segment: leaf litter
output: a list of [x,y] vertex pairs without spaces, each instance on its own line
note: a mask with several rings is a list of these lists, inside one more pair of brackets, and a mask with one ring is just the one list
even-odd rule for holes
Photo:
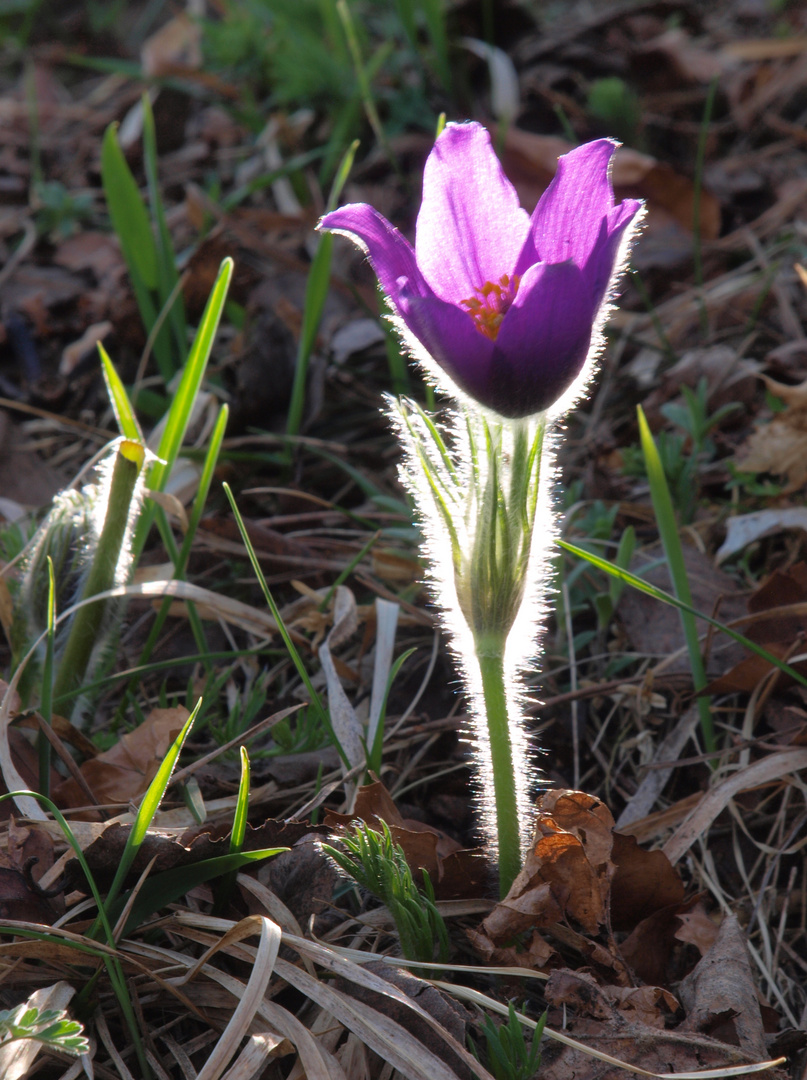
[[[183,289],[188,310],[197,319],[224,255],[237,259],[232,298],[246,318],[225,328],[214,361],[217,392],[234,402],[220,474],[246,494],[248,530],[296,644],[316,674],[318,650],[330,635],[329,695],[344,697],[346,724],[363,729],[374,679],[377,596],[400,605],[393,655],[416,645],[390,697],[381,777],[365,778],[358,751],[348,776],[308,719],[292,718],[278,740],[254,722],[300,699],[287,658],[253,654],[277,643],[277,627],[245,571],[240,537],[218,495],[194,542],[189,581],[177,583],[158,658],[177,662],[176,673],[142,672],[138,714],[108,735],[120,699],[108,684],[93,707],[89,734],[110,744],[90,752],[53,723],[95,799],[93,823],[67,814],[92,873],[108,885],[133,826],[126,804],[139,798],[188,709],[204,694],[232,726],[217,738],[230,749],[247,736],[254,773],[244,851],[287,846],[285,854],[241,873],[229,900],[218,900],[216,882],[202,882],[117,945],[156,1065],[165,1075],[295,1077],[486,1076],[464,1047],[480,1016],[513,997],[533,1016],[549,1009],[540,1076],[624,1077],[614,1058],[647,1072],[742,1071],[789,1048],[788,1075],[803,1072],[804,970],[803,782],[806,703],[801,687],[703,634],[724,753],[710,762],[698,740],[677,612],[624,590],[607,625],[600,625],[592,599],[607,588],[592,572],[565,578],[571,609],[549,624],[535,681],[546,788],[537,798],[535,841],[511,896],[494,905],[484,854],[476,845],[461,703],[455,701],[451,660],[438,648],[394,474],[395,451],[376,406],[389,381],[370,277],[346,248],[336,251],[334,280],[311,369],[306,424],[291,473],[277,468],[302,316],[311,229],[324,203],[313,166],[301,166],[312,202],[273,181],[241,195],[268,167],[312,149],[311,120],[282,110],[262,140],[229,109],[240,88],[198,58],[198,26],[179,16],[145,39],[139,62],[180,82],[155,91],[161,181],[175,250],[188,252]],[[575,141],[610,133],[589,96],[594,81],[615,75],[638,93],[643,107],[615,162],[616,197],[645,196],[651,209],[593,401],[571,420],[561,468],[583,509],[570,520],[571,538],[614,545],[632,525],[645,564],[659,557],[645,479],[625,467],[637,439],[632,404],[643,401],[656,433],[679,436],[679,459],[693,454],[692,436],[664,416],[705,378],[709,412],[738,401],[695,464],[696,513],[681,535],[697,604],[802,671],[804,531],[802,527],[805,298],[801,275],[806,162],[799,102],[806,81],[801,15],[789,9],[782,25],[758,5],[736,3],[703,12],[654,4],[595,11],[574,5],[501,41],[518,74],[522,111],[502,137],[505,166],[530,209],[551,179],[557,154]],[[0,153],[2,305],[3,512],[8,523],[42,507],[91,457],[113,425],[89,341],[99,334],[131,385],[146,341],[116,241],[105,229],[97,176],[100,141],[109,122],[122,119],[122,142],[137,170],[142,114],[136,80],[65,67],[64,51],[39,38],[30,53],[45,173],[70,195],[93,193],[88,218],[76,200],[53,219],[32,192],[31,97],[20,78],[2,76]],[[92,958],[114,950],[87,937],[86,892],[60,829],[30,800],[5,817],[0,842],[0,912],[19,933],[0,942],[4,994],[15,1002],[80,990]],[[316,844],[356,821],[388,824],[415,872],[427,869],[453,937],[450,983],[398,974],[394,926],[370,897],[350,897]],[[191,773],[208,820],[198,826],[178,784],[170,790],[129,881],[210,858],[229,846],[239,770],[208,731],[182,760],[213,757]],[[346,195],[375,205],[412,234],[412,185],[433,137],[408,131],[389,140],[402,174],[374,149],[355,168]],[[35,717],[5,702],[0,757],[7,788],[36,786]],[[161,606],[165,585],[138,585],[117,657],[118,670],[136,669],[152,605]],[[128,1076],[137,1068],[123,1026],[108,1012],[92,1052],[96,1075]],[[342,572],[357,616],[354,633],[334,636],[333,611],[320,605]],[[195,611],[203,620],[209,648],[244,654],[202,664],[191,629]],[[57,1059],[34,1043],[9,1075],[26,1075],[34,1056],[58,1076]],[[53,789],[63,807],[89,804],[73,778],[72,795]],[[704,101],[716,78],[718,111],[704,128]],[[303,520],[312,494],[328,505],[320,518]],[[384,531],[370,553],[349,569],[376,527]],[[485,120],[484,87],[475,86],[472,114]],[[695,150],[705,132],[705,168],[699,182]],[[102,975],[100,1004],[112,1002]]]

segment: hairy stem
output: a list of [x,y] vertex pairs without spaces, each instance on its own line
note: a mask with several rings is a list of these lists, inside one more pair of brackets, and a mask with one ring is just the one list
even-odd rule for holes
[[[108,590],[114,586],[117,568],[130,513],[130,506],[144,458],[143,447],[132,441],[124,440],[119,447],[114,465],[105,520],[82,595],[84,600]],[[80,687],[103,623],[106,604],[103,600],[80,608],[75,614],[53,688],[53,700]]]
[[500,895],[505,897],[521,867],[521,852],[517,789],[517,782],[514,767],[504,671],[504,640],[493,642],[477,642],[477,656],[480,668],[489,740],[495,804],[499,867]]

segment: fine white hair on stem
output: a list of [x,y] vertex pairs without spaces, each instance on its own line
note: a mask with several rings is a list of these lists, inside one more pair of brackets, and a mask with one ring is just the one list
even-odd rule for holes
[[[473,455],[468,433],[469,423],[481,426],[480,410],[447,410],[439,430],[447,451],[449,463],[436,448],[434,434],[421,411],[414,404],[387,398],[388,412],[405,451],[400,469],[401,479],[415,501],[423,533],[430,588],[440,611],[452,652],[463,673],[474,725],[465,733],[472,748],[476,765],[476,794],[488,849],[495,855],[497,847],[497,823],[491,755],[485,704],[469,597],[480,584],[473,579],[471,564],[480,517],[476,497],[485,487],[486,475],[473,483]],[[525,564],[520,564],[515,576],[524,588],[513,601],[504,659],[508,718],[522,854],[531,839],[531,793],[539,778],[531,759],[524,714],[526,693],[523,674],[536,652],[538,632],[544,616],[549,552],[555,529],[551,501],[553,479],[553,439],[543,436],[537,506]],[[509,466],[518,429],[526,430],[531,443],[545,419],[537,416],[529,421],[505,421],[501,429],[502,445],[495,451],[503,489],[509,488]],[[478,465],[483,472],[489,467],[485,456],[480,454]]]

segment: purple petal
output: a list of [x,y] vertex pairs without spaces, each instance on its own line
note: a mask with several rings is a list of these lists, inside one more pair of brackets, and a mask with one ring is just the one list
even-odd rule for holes
[[417,219],[416,240],[417,263],[430,287],[438,297],[455,304],[474,295],[487,282],[497,283],[504,274],[511,275],[529,230],[528,214],[519,206],[517,193],[505,175],[493,150],[487,130],[477,123],[448,124],[437,140],[425,166],[422,205]]
[[406,325],[436,362],[463,391],[484,403],[484,393],[488,383],[491,362],[494,351],[494,343],[477,329],[472,318],[467,312],[436,297],[402,296],[398,309]]
[[406,239],[388,220],[367,204],[348,204],[322,217],[317,228],[345,234],[367,253],[383,290],[397,308],[401,289],[412,295],[430,295],[430,291],[417,265],[414,249]]
[[502,415],[511,418],[519,418],[542,411],[556,401],[580,373],[589,351],[595,308],[582,271],[571,262],[550,265],[540,264],[532,267],[524,274],[517,295],[502,324],[496,341],[487,390],[480,400]]
[[605,236],[594,250],[584,269],[584,274],[589,282],[596,310],[607,296],[616,270],[623,268],[615,266],[625,231],[633,228],[644,206],[640,200],[628,199],[610,211],[605,222]]
[[571,259],[579,266],[585,265],[600,236],[601,225],[613,207],[614,201],[608,166],[617,144],[606,138],[583,145],[559,158],[555,177],[541,198],[532,215],[530,236],[519,258],[517,272],[522,272],[535,262],[558,263]]

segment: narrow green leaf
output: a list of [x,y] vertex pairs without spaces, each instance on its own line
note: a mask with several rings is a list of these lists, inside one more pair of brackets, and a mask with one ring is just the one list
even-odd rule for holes
[[120,432],[127,439],[144,444],[145,440],[124,385],[102,343],[98,341],[98,348],[102,364],[102,369],[111,405],[113,409]]
[[107,910],[115,901],[161,802],[184,743],[198,714],[202,704],[200,699],[166,755],[140,804],[106,900],[105,906]]
[[[239,869],[248,863],[262,860],[290,850],[284,846],[230,854],[171,869],[155,876],[144,883],[132,907],[123,932],[123,936],[129,935],[155,912],[160,911],[200,884],[223,876]],[[116,908],[122,911],[126,899],[121,897]]]
[[[637,406],[637,410],[641,443],[659,532],[667,560],[675,594],[684,605],[692,606],[691,592],[675,513],[661,460],[641,406]],[[696,625],[693,617],[682,609],[680,614],[695,690],[699,691],[708,685]],[[698,697],[699,716],[706,750],[711,753],[717,750],[711,713],[711,699],[707,697]]]
[[111,220],[120,242],[123,254],[128,266],[136,271],[146,288],[153,290],[157,288],[158,274],[156,247],[147,210],[138,187],[119,145],[117,137],[117,123],[108,126],[103,139],[101,154],[101,169],[102,181]]
[[240,746],[241,771],[239,787],[230,841],[230,854],[238,854],[242,849],[246,832],[250,784],[250,765],[248,753],[245,746]]
[[[203,379],[226,298],[233,270],[233,261],[229,257],[224,259],[204,312],[179,385],[173,399],[157,454],[160,460],[153,465],[148,475],[147,484],[153,490],[162,490],[179,453],[192,412],[194,402]],[[143,511],[133,545],[136,558],[142,550],[155,512],[153,504]]]
[[639,591],[707,623],[728,636],[750,651],[759,656],[801,685],[807,687],[807,677],[778,657],[732,628],[684,603],[676,597],[653,585],[625,569],[582,548],[559,539],[557,543],[562,549]]

